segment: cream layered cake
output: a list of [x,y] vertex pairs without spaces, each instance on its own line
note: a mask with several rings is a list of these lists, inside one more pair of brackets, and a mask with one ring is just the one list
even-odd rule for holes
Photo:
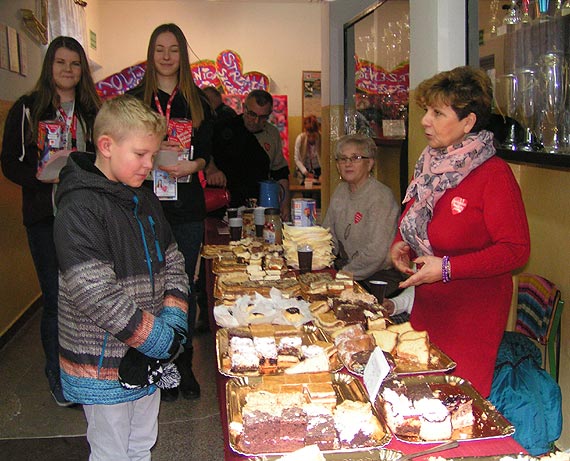
[[[325,380],[325,374],[316,374],[294,377],[263,376],[262,384],[250,389],[245,396],[245,402],[241,408],[241,424],[230,424],[231,430],[238,433],[239,447],[245,453],[253,454],[291,452],[305,446],[314,445],[325,451],[346,448],[356,448],[377,446],[386,434],[373,412],[370,403],[345,399],[338,405],[336,393],[328,375],[328,381]],[[306,383],[302,379],[313,379]]]
[[459,394],[449,395],[440,400],[438,391],[432,391],[427,384],[408,388],[401,382],[396,379],[386,384],[381,394],[383,408],[387,425],[396,436],[411,440],[435,441],[456,438],[453,433],[460,430],[465,433],[469,433],[474,422],[473,405],[472,399],[467,396]]

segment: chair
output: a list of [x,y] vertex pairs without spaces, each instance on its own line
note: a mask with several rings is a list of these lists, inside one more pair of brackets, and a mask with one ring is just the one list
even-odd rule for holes
[[524,273],[519,276],[518,286],[517,317],[514,331],[521,333],[537,342],[543,349],[543,367],[548,366],[548,370],[553,379],[558,383],[560,354],[560,320],[564,305],[559,289],[552,282],[538,275],[528,273]]

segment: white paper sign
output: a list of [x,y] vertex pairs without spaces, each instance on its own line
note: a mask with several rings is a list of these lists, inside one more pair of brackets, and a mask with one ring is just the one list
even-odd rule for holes
[[370,401],[373,403],[376,399],[377,395],[384,380],[390,371],[390,366],[387,361],[383,352],[378,346],[372,353],[366,366],[364,372],[363,381],[369,395]]

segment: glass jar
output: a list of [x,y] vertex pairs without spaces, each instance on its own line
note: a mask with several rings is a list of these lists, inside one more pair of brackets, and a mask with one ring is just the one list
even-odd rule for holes
[[265,215],[265,222],[263,232],[263,237],[265,242],[272,244],[282,244],[282,223],[280,215],[280,209],[276,208],[267,208],[264,213]]
[[243,223],[242,232],[243,238],[251,237],[255,237],[255,230],[254,213],[252,208],[247,208],[243,211],[242,216]]

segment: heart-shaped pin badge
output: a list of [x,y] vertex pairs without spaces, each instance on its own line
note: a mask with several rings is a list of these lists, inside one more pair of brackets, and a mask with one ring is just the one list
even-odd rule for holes
[[461,197],[457,196],[452,199],[451,204],[451,211],[453,215],[459,214],[459,213],[463,212],[467,205],[467,200]]

